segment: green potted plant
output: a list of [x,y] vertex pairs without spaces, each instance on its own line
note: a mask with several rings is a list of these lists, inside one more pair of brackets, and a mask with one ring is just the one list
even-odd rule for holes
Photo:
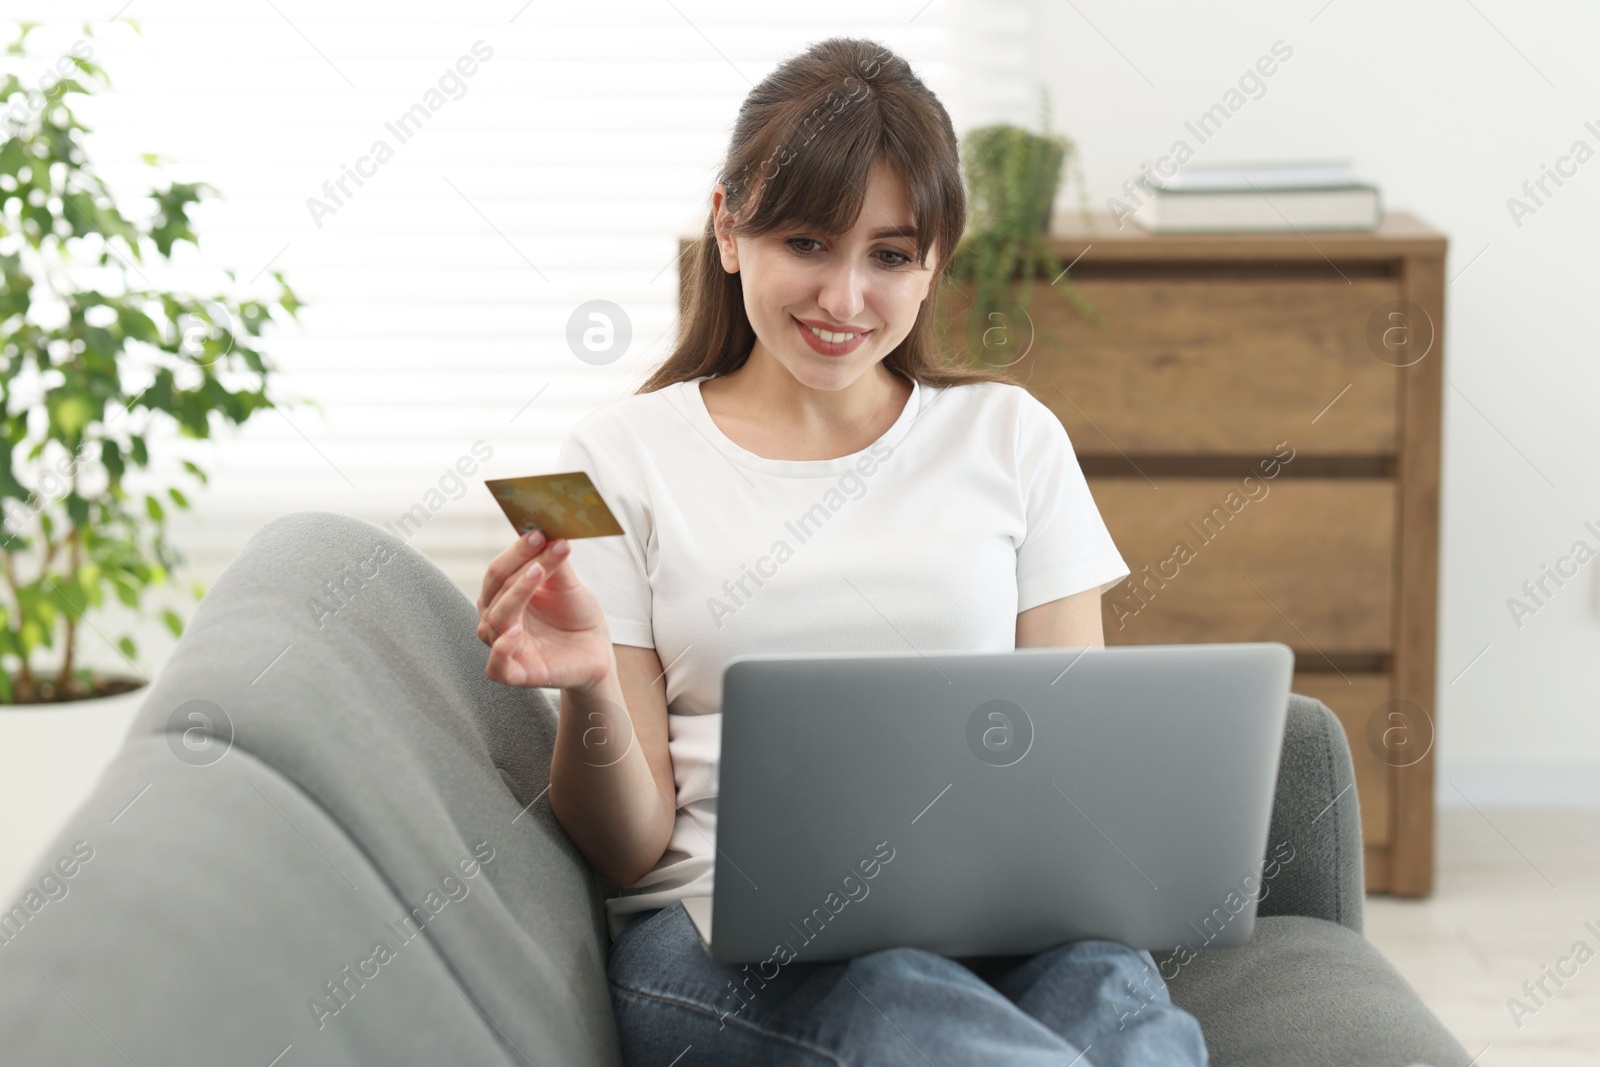
[[[54,63],[27,55],[28,23],[6,50],[8,70],[0,80],[0,276],[0,639],[0,705],[40,705],[83,701],[140,688],[142,672],[103,675],[79,663],[79,641],[104,639],[133,667],[137,649],[132,636],[108,634],[88,618],[111,595],[137,613],[147,591],[172,579],[185,560],[166,538],[168,508],[190,508],[187,492],[150,467],[152,432],[175,425],[181,438],[208,438],[217,420],[240,425],[260,409],[277,406],[266,395],[269,366],[252,342],[279,311],[295,319],[300,304],[279,271],[275,298],[237,300],[225,294],[202,297],[160,288],[149,279],[183,241],[199,249],[188,212],[212,186],[154,180],[143,211],[124,214],[89,161],[68,97],[107,87],[110,79],[92,59],[91,29]],[[165,607],[159,616],[176,637],[183,630],[180,615]],[[183,478],[206,484],[205,471],[182,458]],[[143,162],[158,170],[160,158],[146,154]],[[195,582],[188,589],[198,599],[205,591]]]
[[[1035,278],[1046,278],[1076,310],[1097,323],[1104,321],[1063,270],[1048,240],[1052,209],[1064,172],[1069,171],[1077,183],[1082,217],[1089,222],[1087,192],[1075,143],[1065,135],[1051,133],[1048,95],[1042,93],[1040,134],[1012,124],[997,124],[972,129],[962,137],[962,158],[968,193],[968,225],[946,276],[946,284],[970,290],[970,307],[966,312],[965,350],[973,364],[1006,365],[1022,357],[1012,351],[1018,330],[1032,324],[1014,322],[1017,315],[1025,316]],[[1011,288],[1020,281],[1015,304],[1010,299]]]

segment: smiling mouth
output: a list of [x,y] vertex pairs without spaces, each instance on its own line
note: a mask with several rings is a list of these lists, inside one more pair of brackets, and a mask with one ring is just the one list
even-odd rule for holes
[[796,327],[813,350],[828,356],[839,356],[847,354],[858,348],[873,331],[869,330],[849,332],[845,331],[834,332],[811,327],[795,318]]

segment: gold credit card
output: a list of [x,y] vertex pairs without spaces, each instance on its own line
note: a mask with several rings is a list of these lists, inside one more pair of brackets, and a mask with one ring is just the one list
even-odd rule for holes
[[519,534],[536,527],[543,530],[548,540],[622,535],[624,532],[585,471],[572,472],[485,480],[487,486]]

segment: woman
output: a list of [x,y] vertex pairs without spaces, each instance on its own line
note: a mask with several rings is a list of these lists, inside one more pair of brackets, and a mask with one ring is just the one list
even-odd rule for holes
[[1129,573],[1099,516],[1060,422],[1033,395],[1001,376],[956,367],[935,351],[936,286],[965,227],[966,213],[955,134],[946,110],[900,58],[869,41],[833,38],[782,65],[751,92],[741,109],[694,261],[678,347],[639,392],[591,413],[565,440],[558,469],[586,469],[625,530],[624,536],[546,543],[536,530],[491,562],[479,602],[489,677],[510,685],[562,689],[549,792],[553,813],[596,872],[624,889],[606,904],[613,940],[607,968],[623,1050],[629,1064],[1202,1064],[1207,1058],[1197,1020],[1172,1004],[1150,953],[1107,940],[1072,941],[1030,957],[953,960],[918,949],[891,949],[840,962],[791,961],[770,978],[712,960],[704,950],[680,901],[712,892],[721,670],[730,656],[749,651],[962,650],[1102,646],[1099,593]]

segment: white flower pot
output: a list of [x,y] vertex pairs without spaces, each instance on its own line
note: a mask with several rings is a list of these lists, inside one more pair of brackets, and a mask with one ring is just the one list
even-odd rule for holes
[[[48,859],[42,854],[75,811],[88,799],[100,776],[122,746],[132,722],[150,689],[142,684],[136,689],[101,698],[44,704],[0,705],[0,909],[12,904],[13,890],[22,882],[42,873]],[[107,821],[119,814],[114,810],[102,813]]]

